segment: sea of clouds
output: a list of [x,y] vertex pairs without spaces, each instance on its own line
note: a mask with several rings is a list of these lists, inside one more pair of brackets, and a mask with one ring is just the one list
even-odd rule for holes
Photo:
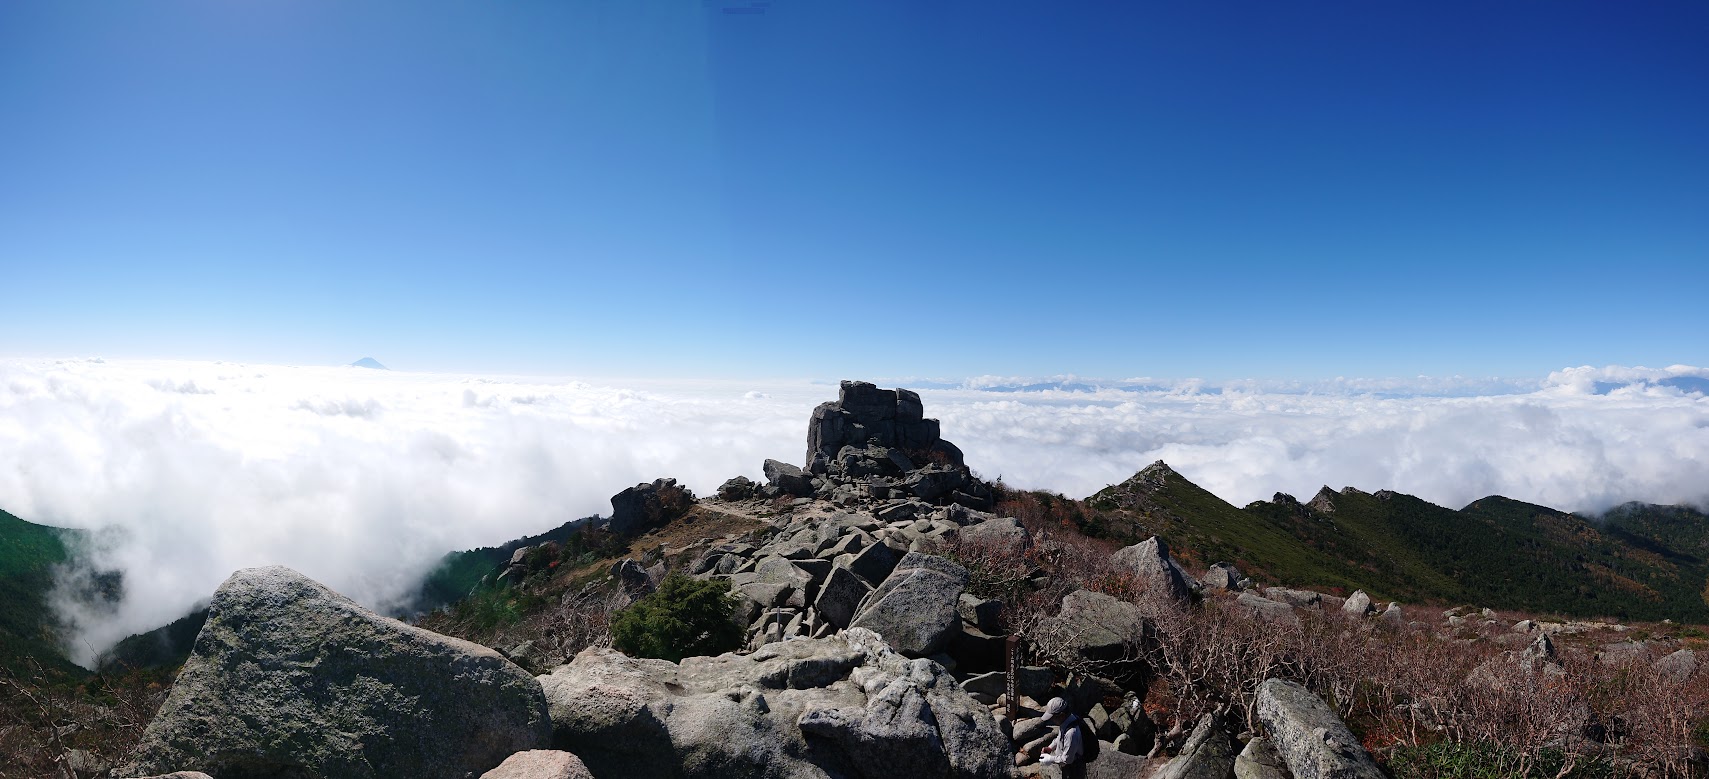
[[[116,606],[94,607],[64,596],[61,610],[78,628],[74,656],[85,662],[124,636],[157,627],[188,612],[236,568],[276,563],[292,566],[373,607],[398,608],[445,551],[500,543],[609,510],[608,497],[626,486],[669,474],[704,496],[737,473],[758,479],[764,458],[801,462],[811,407],[836,395],[835,383],[552,379],[197,362],[0,361],[0,508],[34,522],[99,531],[89,555],[97,568],[124,572],[125,596]],[[977,472],[1016,485],[1083,497],[1158,459],[1237,506],[1284,491],[1306,498],[1321,485],[1398,489],[1453,508],[1493,493],[1574,511],[1597,512],[1628,500],[1709,505],[1709,399],[1699,390],[1709,369],[1573,368],[1538,379],[1337,379],[1321,382],[1086,381],[1077,379],[910,382]]]

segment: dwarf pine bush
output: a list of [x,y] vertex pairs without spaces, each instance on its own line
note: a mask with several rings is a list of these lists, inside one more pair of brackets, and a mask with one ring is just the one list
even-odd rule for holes
[[729,594],[729,583],[722,580],[699,581],[678,573],[672,573],[665,578],[656,591],[643,597],[614,616],[611,623],[613,646],[630,656],[663,659],[676,662],[687,656],[715,655],[736,649],[742,640],[742,630],[733,619],[735,603]]

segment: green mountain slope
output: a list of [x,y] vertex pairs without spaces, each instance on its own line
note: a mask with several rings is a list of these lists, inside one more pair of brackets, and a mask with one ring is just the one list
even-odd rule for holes
[[45,600],[53,585],[53,567],[67,560],[77,532],[30,523],[4,511],[0,511],[0,664],[10,669],[21,669],[26,658],[32,658],[49,670],[71,671],[76,668],[63,657],[55,619]]
[[1378,598],[1417,602],[1468,602],[1500,608],[1567,615],[1709,622],[1704,586],[1709,585],[1709,517],[1688,508],[1629,504],[1600,519],[1592,519],[1493,495],[1457,511],[1393,491],[1322,490],[1307,504],[1283,494],[1236,509],[1159,462],[1086,499],[1087,528],[1129,543],[1155,533],[1168,540],[1184,559],[1199,565],[1229,559],[1260,580],[1339,591],[1363,589]]
[[465,597],[498,567],[507,562],[516,550],[524,547],[535,546],[548,541],[565,542],[579,528],[592,521],[594,516],[570,521],[542,534],[513,540],[497,547],[486,547],[448,553],[424,582],[412,610],[420,612],[429,611],[457,601]]

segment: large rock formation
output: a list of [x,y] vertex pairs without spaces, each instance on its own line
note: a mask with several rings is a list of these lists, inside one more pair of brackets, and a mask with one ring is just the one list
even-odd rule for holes
[[872,444],[900,450],[913,461],[923,465],[934,457],[957,466],[963,465],[960,449],[941,438],[939,420],[923,418],[923,406],[917,393],[904,389],[886,390],[865,381],[841,381],[839,401],[822,403],[812,413],[809,429],[806,462],[809,466],[822,457],[827,463],[836,459],[845,446],[864,448]]
[[674,478],[662,478],[649,483],[642,483],[619,492],[610,499],[613,509],[608,525],[611,531],[620,536],[632,536],[647,528],[673,519],[687,511],[695,501],[693,493],[678,484]]
[[457,779],[491,770],[512,753],[547,746],[551,727],[540,685],[522,669],[490,649],[383,618],[287,567],[267,567],[237,571],[213,594],[206,624],[167,699],[142,738],[136,762],[124,770],[125,777],[196,769],[226,779],[297,776],[331,779],[403,776]]
[[897,776],[966,779],[1010,776],[1010,747],[994,719],[939,666],[928,660],[909,660],[893,652],[877,634],[856,627],[830,638],[774,642],[751,654],[686,658],[681,664],[630,658],[607,649],[588,649],[540,680],[550,702],[555,744],[578,755],[597,777],[696,779],[803,778],[892,779]]
[[1296,683],[1271,678],[1260,687],[1257,702],[1257,713],[1276,751],[1296,779],[1383,779],[1384,775],[1358,741],[1334,712],[1316,696]]
[[868,382],[842,381],[838,401],[820,404],[813,412],[809,425],[805,472],[772,460],[766,464],[767,495],[815,496],[848,506],[874,499],[913,499],[936,505],[958,504],[978,509],[990,507],[992,496],[990,486],[972,477],[957,446],[941,438],[938,420],[925,418],[918,394],[904,389],[881,389]]

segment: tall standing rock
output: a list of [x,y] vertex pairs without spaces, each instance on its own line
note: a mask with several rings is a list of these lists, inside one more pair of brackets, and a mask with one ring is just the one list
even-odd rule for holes
[[137,759],[122,775],[135,776],[196,769],[224,779],[240,779],[302,775],[333,779],[403,776],[457,779],[486,772],[515,752],[546,747],[550,740],[550,721],[541,687],[527,672],[490,649],[383,618],[291,569],[276,566],[238,570],[216,591],[194,649],[162,707],[143,735]]

